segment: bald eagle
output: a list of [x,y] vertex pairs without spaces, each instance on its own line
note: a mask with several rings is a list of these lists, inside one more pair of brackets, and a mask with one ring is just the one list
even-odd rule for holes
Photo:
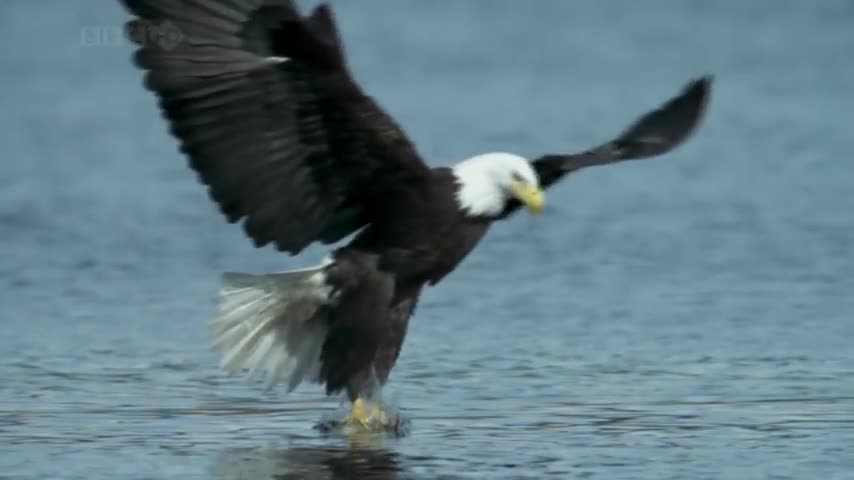
[[332,251],[320,266],[268,274],[224,273],[219,294],[219,313],[210,323],[214,348],[220,353],[225,371],[266,371],[269,386],[283,383],[290,392],[303,381],[323,384],[328,395],[345,392],[352,404],[348,421],[366,426],[379,416],[378,394],[395,363],[422,289],[437,283],[456,268],[495,222],[525,207],[535,213],[544,208],[544,189],[580,168],[654,156],[668,152],[688,138],[700,122],[710,95],[712,77],[703,75],[689,81],[676,96],[636,120],[615,139],[581,153],[544,155],[530,160],[511,153],[485,153],[449,166],[430,168],[405,133],[357,83],[350,70],[331,9],[323,3],[304,16],[290,0],[121,0],[132,16],[126,25],[129,38],[136,44],[134,63],[145,72],[145,87],[153,92],[179,146],[229,223],[239,222],[256,247],[271,245],[294,256],[313,243],[333,244],[353,234],[351,242]]

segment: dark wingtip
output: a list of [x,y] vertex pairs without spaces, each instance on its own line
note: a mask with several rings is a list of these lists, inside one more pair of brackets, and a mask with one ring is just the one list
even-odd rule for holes
[[714,75],[710,74],[706,74],[692,80],[684,87],[680,96],[697,105],[698,109],[698,113],[701,117],[706,109],[711,93],[714,80]]
[[638,119],[615,140],[614,145],[619,146],[618,159],[644,158],[663,154],[672,150],[688,139],[696,130],[701,123],[706,113],[711,94],[714,78],[710,73],[690,80],[679,93],[664,103],[658,108],[649,112]]
[[683,89],[682,97],[697,105],[698,114],[701,116],[705,111],[711,96],[712,88],[714,81],[714,75],[710,74],[705,74],[690,81]]
[[676,144],[688,138],[697,128],[705,117],[712,91],[712,87],[714,80],[714,76],[710,74],[706,74],[689,81],[680,94],[668,105],[677,109],[681,108],[685,110],[686,116],[683,127],[686,129]]
[[676,97],[671,105],[676,108],[680,108],[676,103],[682,103],[681,108],[685,108],[688,118],[685,119],[685,131],[680,141],[683,141],[693,133],[701,123],[707,111],[712,92],[712,88],[714,81],[714,75],[710,74],[705,74],[690,81],[683,89],[682,94]]
[[691,79],[683,90],[683,91],[687,92],[691,91],[708,92],[711,88],[711,86],[714,80],[714,74],[705,74]]
[[331,19],[333,17],[331,5],[327,2],[322,2],[316,6],[313,11],[313,15],[322,15],[326,17]]
[[314,8],[308,17],[308,21],[312,28],[315,32],[336,45],[336,48],[341,48],[341,42],[336,23],[336,20],[332,8],[328,3],[324,2]]

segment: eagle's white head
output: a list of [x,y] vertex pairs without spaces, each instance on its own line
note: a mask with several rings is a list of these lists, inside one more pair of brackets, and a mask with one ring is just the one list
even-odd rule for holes
[[477,155],[456,164],[451,168],[458,182],[457,200],[459,205],[467,214],[490,216],[501,214],[509,200],[516,199],[526,206],[533,212],[541,211],[544,204],[544,195],[537,175],[530,162],[522,156],[501,152]]

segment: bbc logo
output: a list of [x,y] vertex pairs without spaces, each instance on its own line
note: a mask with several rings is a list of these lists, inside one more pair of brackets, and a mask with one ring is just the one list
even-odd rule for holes
[[126,40],[124,29],[120,27],[112,26],[86,26],[81,29],[80,44],[84,47],[111,47],[124,46],[130,43]]
[[171,50],[177,47],[183,39],[181,31],[172,23],[167,20],[156,24],[149,22],[138,21],[127,27],[114,25],[102,26],[86,26],[81,29],[80,36],[80,42],[82,47],[117,47],[126,46],[132,43],[148,46],[154,46],[164,50]]

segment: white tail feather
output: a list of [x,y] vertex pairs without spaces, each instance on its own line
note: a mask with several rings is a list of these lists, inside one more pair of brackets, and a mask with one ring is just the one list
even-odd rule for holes
[[222,355],[221,366],[231,374],[242,369],[248,369],[252,378],[260,369],[267,372],[267,388],[284,380],[289,391],[293,390],[308,376],[313,380],[319,372],[320,353],[327,334],[325,319],[317,317],[319,308],[331,299],[331,289],[325,282],[323,266],[270,274],[225,273],[219,294],[220,308],[219,315],[210,322],[214,348]]

